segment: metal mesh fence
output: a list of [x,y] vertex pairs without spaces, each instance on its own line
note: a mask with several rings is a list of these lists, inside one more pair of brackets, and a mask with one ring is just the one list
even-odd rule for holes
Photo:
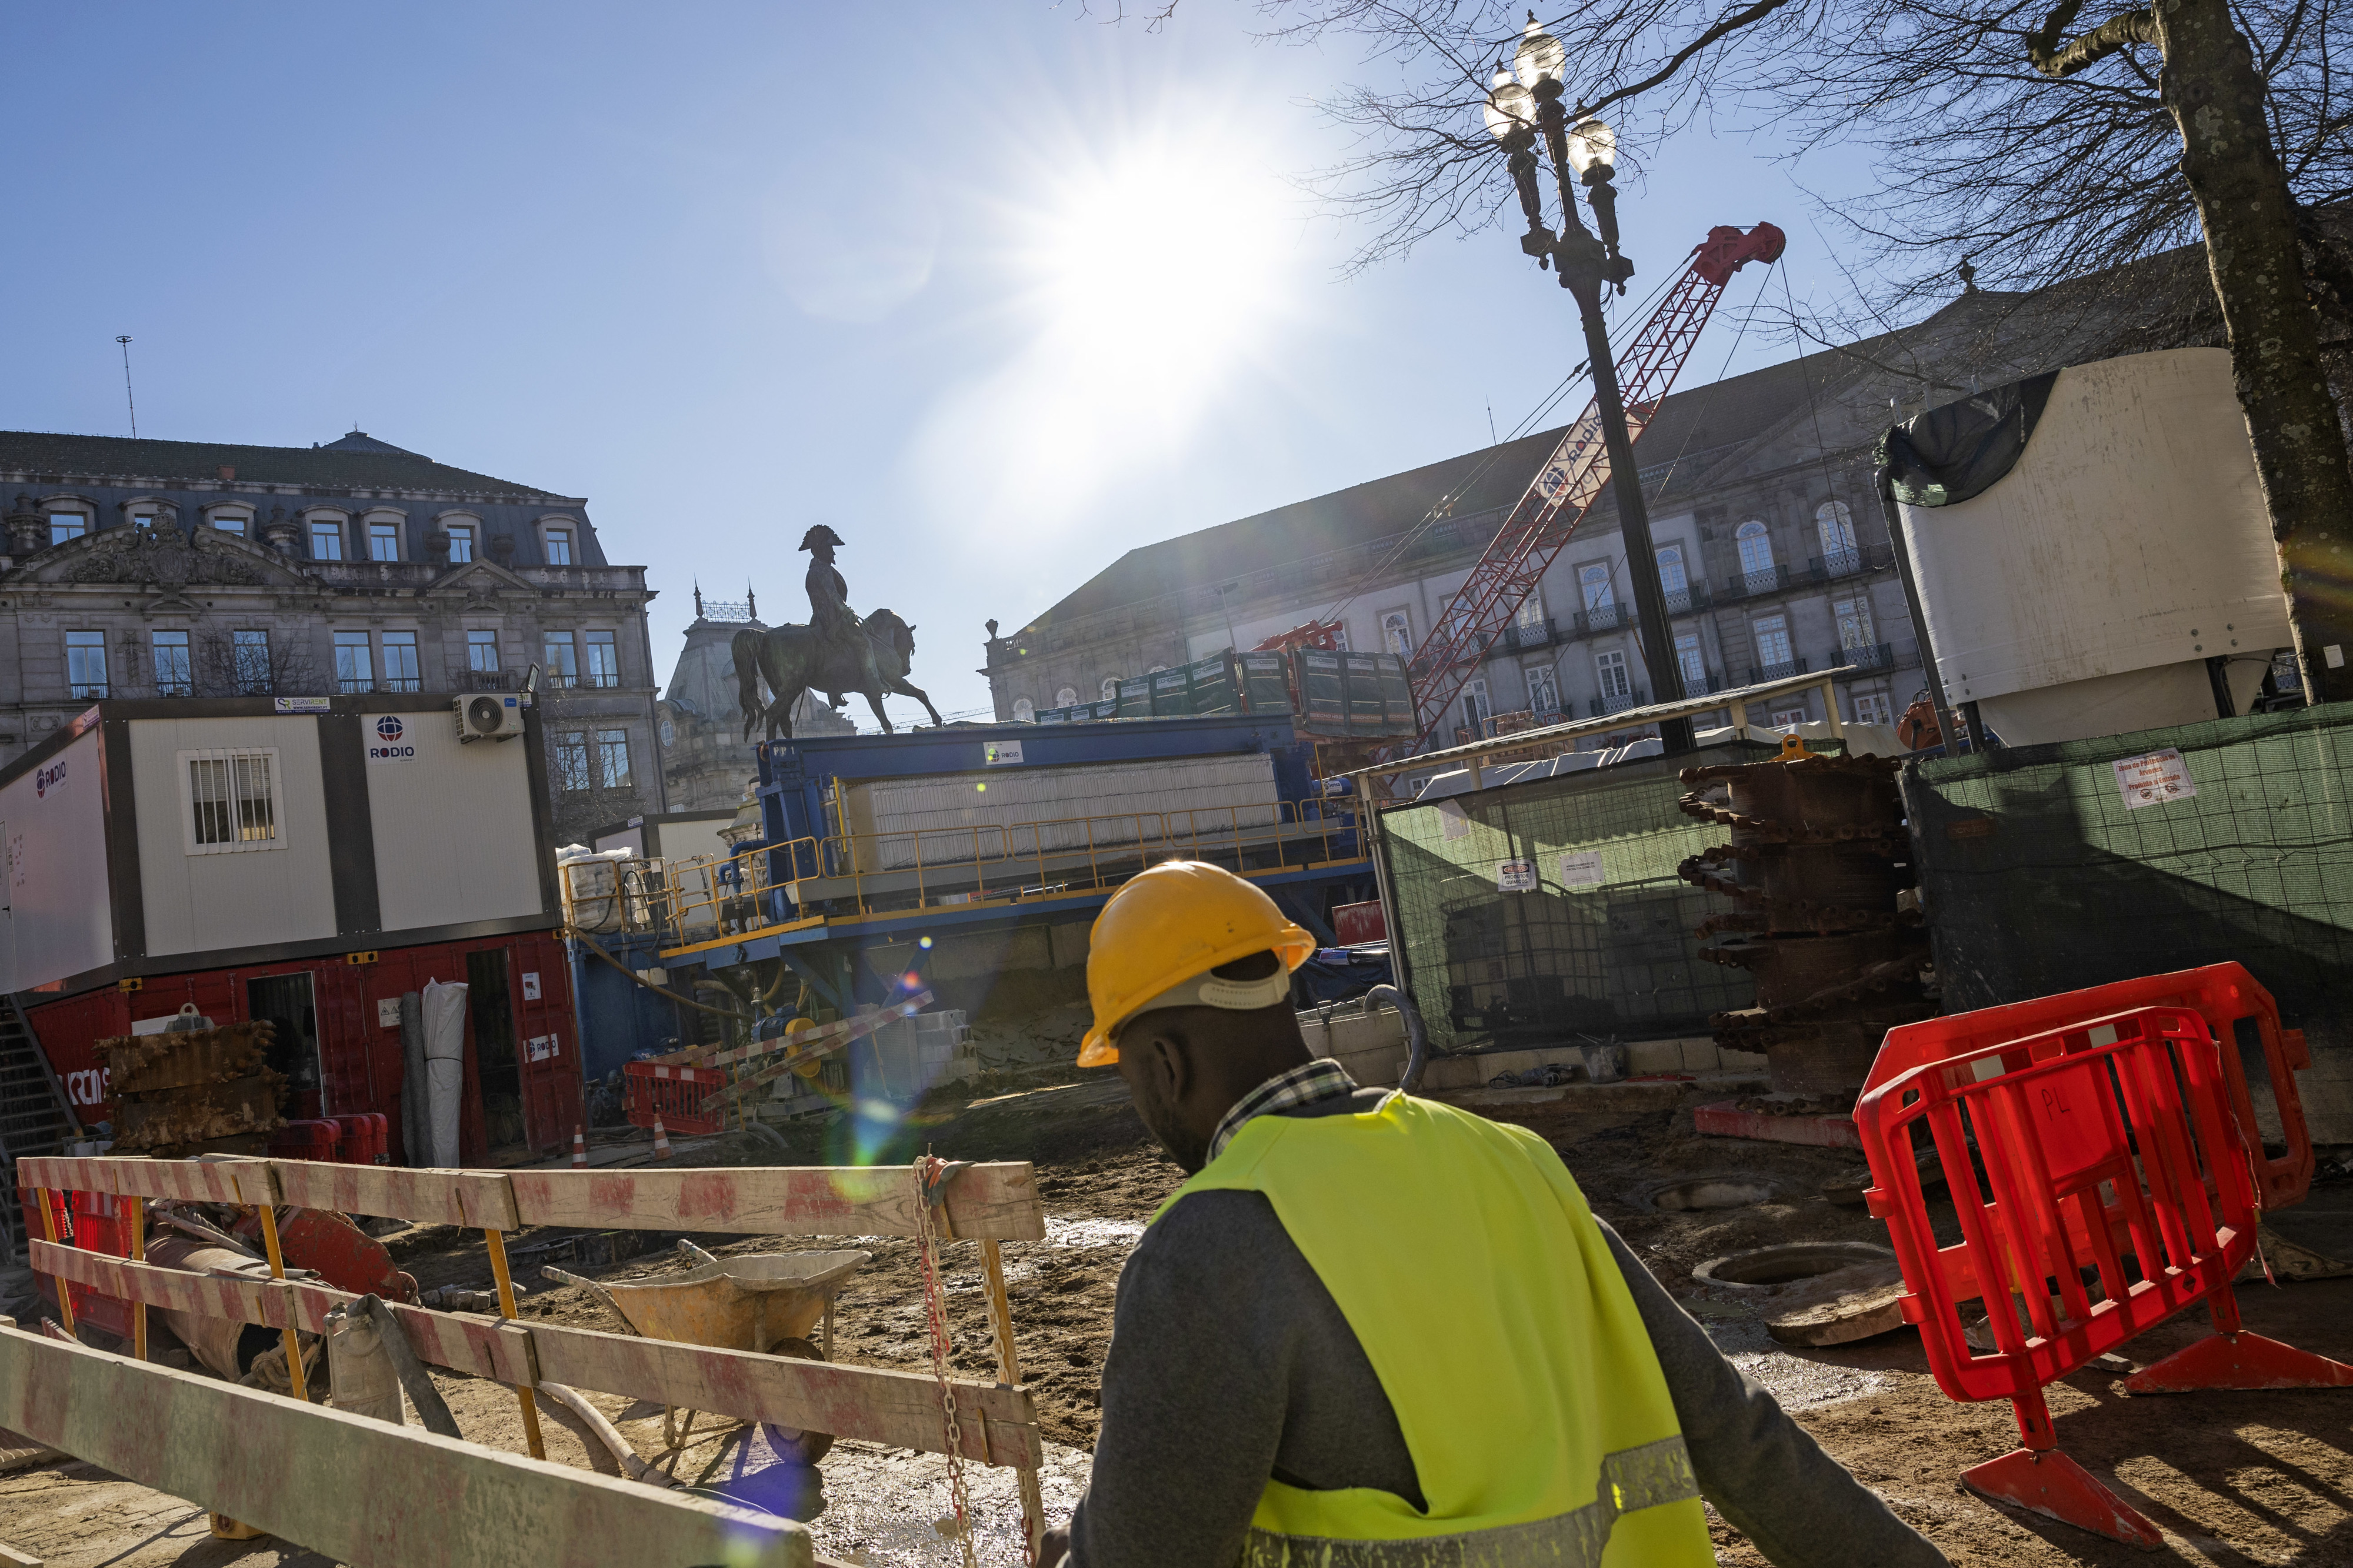
[[2289,1015],[2316,1027],[2353,1013],[2353,705],[2338,705],[1924,763],[1908,771],[1905,784],[1947,1011],[1958,1011],[2231,959],[2243,963]]
[[[1382,838],[1394,916],[1391,943],[1439,1051],[1533,1045],[1584,1035],[1641,1037],[1704,1033],[1709,1014],[1752,1005],[1754,987],[1746,973],[1701,960],[1693,930],[1725,903],[1676,879],[1681,861],[1723,838],[1725,830],[1680,813],[1678,771],[1694,758],[1655,758],[1480,791],[1384,812]],[[1778,749],[1755,742],[1708,747],[1703,760],[1712,764],[1771,757]],[[1502,891],[1504,882],[1533,881],[1528,891]]]

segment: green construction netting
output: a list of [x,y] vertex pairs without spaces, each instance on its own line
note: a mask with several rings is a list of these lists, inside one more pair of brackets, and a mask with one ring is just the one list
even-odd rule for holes
[[[1394,916],[1392,948],[1439,1051],[1533,1045],[1586,1035],[1639,1038],[1705,1032],[1709,1014],[1752,1005],[1754,985],[1746,973],[1699,959],[1694,928],[1732,905],[1676,879],[1681,861],[1725,838],[1726,829],[1682,814],[1677,772],[1694,761],[1711,765],[1777,755],[1775,746],[1737,741],[1689,757],[1647,759],[1390,809],[1382,815],[1383,848]],[[1534,890],[1499,890],[1505,862],[1532,862]]]
[[[1921,763],[1904,780],[1947,1011],[1958,1011],[2226,960],[2241,961],[2274,996],[2289,1022],[2335,1031],[2353,1003],[2353,703]],[[2149,804],[2127,805],[2128,791]]]

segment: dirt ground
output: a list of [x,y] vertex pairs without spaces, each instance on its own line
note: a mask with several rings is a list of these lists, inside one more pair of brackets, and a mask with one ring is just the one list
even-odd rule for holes
[[[1822,1187],[1862,1172],[1857,1152],[1695,1137],[1688,1090],[1676,1107],[1579,1113],[1577,1096],[1509,1112],[1554,1142],[1594,1205],[1741,1366],[1774,1391],[1798,1421],[1959,1565],[2353,1563],[2353,1391],[2126,1397],[2123,1367],[2086,1371],[2049,1391],[2062,1447],[2168,1532],[2165,1549],[2148,1554],[1975,1498],[1957,1485],[1959,1471],[2017,1445],[2008,1405],[1956,1405],[1936,1389],[1912,1329],[1831,1350],[1790,1352],[1766,1336],[1749,1295],[1694,1283],[1694,1266],[1743,1248],[1791,1240],[1884,1241],[1881,1224],[1824,1197]],[[1115,1079],[1108,1076],[943,1107],[871,1139],[869,1159],[897,1159],[923,1145],[946,1157],[1033,1159],[1050,1215],[1047,1242],[1005,1247],[1021,1363],[1052,1447],[1046,1490],[1057,1518],[1082,1489],[1118,1274],[1144,1223],[1181,1176],[1149,1143]],[[840,1443],[817,1477],[773,1463],[759,1435],[706,1416],[676,1451],[665,1448],[659,1410],[592,1394],[646,1458],[690,1479],[811,1521],[822,1552],[862,1563],[950,1564],[955,1557],[921,1522],[945,1503],[938,1458]],[[0,1542],[47,1550],[65,1567],[318,1562],[269,1542],[236,1548],[170,1522],[174,1505],[79,1465],[0,1476]],[[929,1367],[912,1244],[881,1237],[848,1242],[710,1237],[698,1239],[720,1253],[858,1245],[875,1256],[839,1300],[836,1359],[919,1371]],[[2301,1347],[2353,1361],[2353,1279],[2239,1288],[2249,1328]],[[973,1245],[945,1250],[958,1369],[994,1376]],[[427,1286],[491,1282],[480,1241],[430,1232],[396,1239],[405,1265]],[[512,1394],[492,1384],[440,1379],[468,1437],[518,1452],[524,1446]],[[1741,1208],[1667,1214],[1651,1203],[1657,1188],[1694,1175],[1734,1176],[1771,1191],[1766,1201]],[[607,1310],[585,1289],[533,1282],[522,1310],[556,1321],[609,1328]],[[980,1473],[985,1561],[1016,1561],[1010,1496],[998,1474]],[[546,1411],[551,1458],[614,1469],[567,1412]],[[567,1265],[589,1278],[644,1277],[687,1266],[662,1237],[658,1249],[607,1266]],[[2204,1332],[2203,1319],[2179,1318],[2125,1348],[2136,1367]],[[844,1127],[788,1129],[793,1162],[843,1159]],[[1719,1560],[1744,1568],[1766,1559],[1717,1520]]]

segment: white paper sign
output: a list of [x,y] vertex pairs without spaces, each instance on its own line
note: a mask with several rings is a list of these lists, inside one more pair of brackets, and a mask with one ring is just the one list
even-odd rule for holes
[[397,1027],[400,1023],[400,1000],[396,997],[378,999],[376,1005],[379,1026],[385,1027]]
[[1023,742],[1019,741],[997,741],[985,742],[985,762],[987,765],[1023,764]]
[[2148,754],[2117,761],[2112,763],[2126,808],[2134,809],[2195,797],[2197,790],[2186,762],[2176,749],[2169,748]]
[[1442,839],[1449,841],[1460,840],[1470,836],[1472,825],[1459,805],[1453,801],[1449,800],[1441,803],[1438,808]]
[[522,976],[523,996],[526,1001],[540,1000],[542,994],[541,978],[538,972],[524,972]]
[[553,1059],[558,1055],[556,1036],[552,1035],[531,1037],[527,1043],[528,1060],[537,1062]]
[[1535,862],[1531,859],[1512,859],[1500,862],[1497,868],[1497,886],[1499,891],[1511,892],[1535,890],[1539,885]]
[[1561,854],[1558,859],[1560,880],[1565,889],[1603,886],[1606,879],[1600,850]]

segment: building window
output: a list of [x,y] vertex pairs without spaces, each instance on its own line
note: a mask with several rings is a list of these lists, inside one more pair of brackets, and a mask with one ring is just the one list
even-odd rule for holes
[[185,697],[192,695],[193,685],[189,635],[185,630],[156,630],[152,635],[153,667],[158,695],[164,697]]
[[586,790],[591,783],[589,735],[585,731],[567,731],[557,734],[554,751],[554,759],[557,790],[575,794]]
[[76,699],[105,699],[109,694],[105,635],[100,631],[67,631],[66,637],[68,676],[71,696]]
[[1867,649],[1874,647],[1876,640],[1873,620],[1868,598],[1858,595],[1853,598],[1835,601],[1833,605],[1841,650]]
[[162,520],[156,511],[150,510],[137,511],[131,514],[131,521],[134,527],[153,531],[158,527]]
[[1751,591],[1764,591],[1778,584],[1768,531],[1761,521],[1751,520],[1739,525],[1736,532],[1736,544],[1746,587]]
[[339,561],[343,559],[343,533],[341,521],[313,521],[310,525],[311,556],[315,561]]
[[1013,705],[1012,714],[1014,721],[1026,723],[1034,721],[1035,710],[1033,702],[1029,699],[1024,697],[1016,700]]
[[1605,703],[1628,699],[1631,690],[1626,655],[1620,649],[1597,653],[1595,662],[1599,693]]
[[74,539],[84,537],[89,528],[89,515],[79,510],[57,510],[48,512],[49,543],[55,545]]
[[598,785],[603,788],[612,790],[631,788],[631,770],[627,731],[615,729],[596,731],[596,762]]
[[615,632],[592,630],[585,634],[586,647],[586,685],[597,688],[617,688],[621,684]]
[[453,524],[446,529],[449,542],[448,561],[453,564],[469,563],[474,559],[475,530],[470,524]]
[[335,671],[339,690],[346,695],[372,692],[375,689],[369,634],[364,631],[337,631],[332,634]]
[[1483,678],[1473,679],[1467,684],[1462,700],[1462,710],[1465,727],[1472,731],[1474,738],[1483,737],[1492,711],[1488,683]]
[[498,635],[495,630],[476,629],[467,632],[469,668],[477,689],[496,689],[502,675]]
[[1853,698],[1854,721],[1859,723],[1883,725],[1892,722],[1890,700],[1886,693],[1856,693]]
[[1537,629],[1545,626],[1545,612],[1540,590],[1532,590],[1522,602],[1514,615],[1514,626],[1524,629]]
[[1113,701],[1117,699],[1119,682],[1117,677],[1107,677],[1102,682],[1100,691],[1100,700],[1106,701]]
[[1793,663],[1794,656],[1785,616],[1778,615],[1757,618],[1753,624],[1757,662],[1767,672],[1766,679],[1778,679],[1778,673],[1794,673],[1785,668]]
[[1823,504],[1816,512],[1818,531],[1825,563],[1833,571],[1852,571],[1861,564],[1850,510],[1845,503],[1833,500]]
[[1409,613],[1402,608],[1384,613],[1382,619],[1383,644],[1387,651],[1407,660],[1412,658],[1414,649]]
[[1588,611],[1609,607],[1615,603],[1609,567],[1602,563],[1594,563],[1578,568],[1578,579],[1583,607]]
[[574,688],[579,684],[576,646],[573,633],[550,631],[543,635],[545,679],[554,687]]
[[1662,588],[1668,600],[1670,612],[1689,608],[1688,580],[1685,569],[1683,546],[1678,544],[1662,547],[1656,552]]
[[232,678],[238,696],[272,695],[274,686],[269,652],[269,632],[264,629],[238,629],[232,633]]
[[546,563],[552,566],[564,566],[573,564],[573,535],[569,528],[549,528],[544,534]]
[[212,514],[208,520],[209,525],[217,531],[243,538],[248,532],[248,519],[246,513],[224,511]]
[[1074,705],[1077,701],[1079,696],[1075,688],[1065,686],[1058,690],[1055,700],[1057,707],[1066,708]]
[[1557,715],[1560,710],[1556,672],[1549,664],[1540,663],[1525,667],[1525,676],[1531,709],[1537,714],[1549,717]]
[[1674,645],[1678,665],[1687,695],[1704,693],[1707,689],[1706,671],[1700,637],[1696,631],[1677,633]]
[[412,693],[422,689],[417,633],[413,631],[386,631],[382,637],[385,671],[384,689],[392,692]]
[[280,813],[275,796],[276,751],[180,753],[186,766],[190,803],[188,852],[194,854],[277,847],[282,844],[276,827]]
[[375,520],[368,523],[368,540],[370,559],[380,562],[397,562],[400,558],[400,522],[396,520]]
[[1777,709],[1772,711],[1771,721],[1773,727],[1786,731],[1794,730],[1797,726],[1810,722],[1808,710],[1803,704],[1793,708]]

